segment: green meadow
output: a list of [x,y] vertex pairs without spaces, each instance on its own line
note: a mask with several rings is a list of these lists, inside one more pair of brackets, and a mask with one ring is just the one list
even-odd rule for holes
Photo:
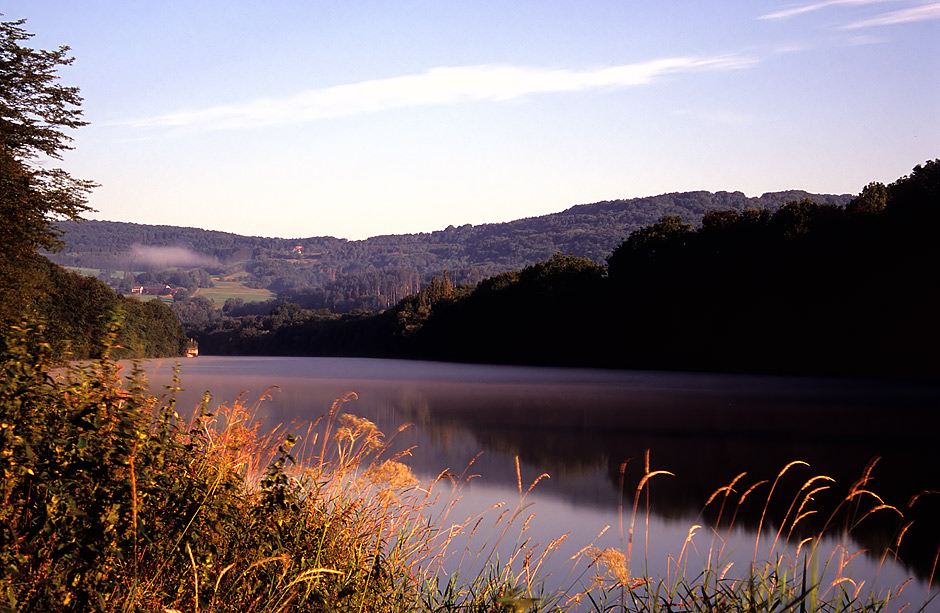
[[199,288],[194,295],[203,297],[212,300],[217,307],[221,307],[229,299],[241,299],[245,302],[257,302],[269,300],[276,297],[274,293],[265,289],[255,289],[247,287],[241,282],[237,281],[228,281],[214,280],[214,287],[208,288]]
[[[103,269],[80,267],[66,266],[65,268],[70,271],[86,276],[92,276],[90,277],[100,278]],[[125,271],[119,270],[111,270],[111,277],[114,278],[124,279],[126,274]]]

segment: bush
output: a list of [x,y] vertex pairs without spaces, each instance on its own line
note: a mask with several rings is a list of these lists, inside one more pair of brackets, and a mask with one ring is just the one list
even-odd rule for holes
[[[191,422],[183,422],[174,408],[173,389],[162,404],[148,394],[140,372],[135,369],[124,386],[121,366],[106,356],[91,365],[71,365],[51,375],[47,348],[34,330],[18,328],[3,357],[0,384],[0,456],[4,457],[0,515],[0,610],[60,611],[197,610],[229,611],[332,610],[398,610],[405,600],[414,598],[414,583],[387,548],[402,527],[418,536],[410,514],[398,512],[395,489],[412,485],[411,473],[399,462],[381,459],[382,435],[362,419],[357,425],[334,408],[330,418],[346,419],[336,433],[337,462],[328,461],[326,445],[318,468],[307,468],[306,476],[288,475],[294,436],[281,432],[262,437],[240,404],[210,414],[207,398]],[[397,540],[398,551],[408,547]]]

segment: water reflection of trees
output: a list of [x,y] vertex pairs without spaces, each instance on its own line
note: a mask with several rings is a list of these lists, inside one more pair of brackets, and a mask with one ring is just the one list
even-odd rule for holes
[[[773,526],[783,517],[800,486],[813,475],[824,474],[836,480],[830,489],[813,495],[818,514],[800,522],[807,532],[818,528],[874,456],[882,456],[868,487],[915,522],[904,538],[901,558],[923,575],[931,569],[937,550],[940,495],[922,497],[910,512],[905,508],[909,499],[923,489],[940,490],[940,450],[934,440],[940,421],[934,409],[940,402],[940,392],[906,387],[900,396],[895,389],[851,381],[834,389],[806,380],[748,379],[728,387],[703,375],[649,375],[638,384],[578,383],[553,380],[551,369],[540,381],[521,383],[505,378],[490,383],[391,379],[282,380],[268,372],[190,382],[195,400],[185,399],[181,406],[198,401],[202,389],[211,389],[221,401],[248,389],[251,403],[272,383],[281,387],[261,409],[271,424],[317,418],[335,397],[354,389],[360,398],[344,408],[372,420],[386,433],[393,433],[405,421],[416,425],[396,436],[395,449],[416,447],[408,461],[417,474],[435,475],[446,468],[457,474],[482,451],[471,472],[481,474],[485,483],[515,487],[514,455],[519,457],[531,479],[545,471],[552,476],[538,485],[539,492],[582,506],[615,509],[619,497],[620,465],[631,456],[624,477],[627,502],[643,473],[645,450],[651,450],[651,468],[667,470],[677,475],[651,482],[651,512],[668,519],[697,518],[710,495],[746,470],[729,505],[750,485],[762,479],[773,480],[782,467],[792,460],[803,460],[811,465],[794,467],[780,482],[768,508]],[[893,513],[878,513],[865,520],[853,533],[862,546],[876,551],[893,540],[898,521]],[[756,529],[769,487],[751,494],[737,513],[736,525]],[[718,506],[705,510],[702,519],[713,522]]]
[[[581,409],[568,398],[553,398],[551,389],[534,396],[521,395],[510,389],[493,389],[488,393],[429,395],[401,399],[398,407],[404,417],[419,422],[432,441],[455,437],[455,429],[463,429],[485,452],[519,460],[553,476],[548,491],[581,504],[611,505],[618,496],[621,463],[631,458],[626,467],[624,496],[628,501],[643,474],[645,450],[651,450],[651,469],[667,469],[677,477],[657,480],[651,486],[652,512],[673,519],[701,515],[703,520],[715,522],[720,505],[703,506],[712,494],[746,471],[726,504],[735,506],[742,492],[760,480],[773,481],[783,467],[795,459],[809,464],[794,466],[781,478],[768,505],[765,525],[779,526],[805,481],[820,474],[835,479],[828,489],[814,493],[812,505],[818,512],[802,520],[793,535],[802,538],[815,533],[827,523],[836,531],[861,516],[858,504],[844,505],[845,513],[829,518],[873,458],[881,457],[866,488],[905,514],[903,520],[890,509],[870,515],[851,531],[863,548],[878,552],[893,543],[905,522],[915,521],[902,540],[901,559],[923,576],[931,571],[940,541],[940,495],[922,496],[911,509],[907,505],[912,496],[926,489],[940,490],[940,456],[933,440],[940,418],[916,406],[884,407],[877,403],[855,405],[833,400],[793,407],[792,400],[754,399],[752,403],[730,406],[725,398],[689,395],[683,398],[640,395],[632,400],[591,397]],[[737,525],[756,529],[764,512],[770,483],[757,487],[734,514]],[[484,475],[493,482],[512,484],[516,479],[511,462]],[[585,481],[598,481],[602,476],[607,489],[591,500],[585,500]],[[879,503],[871,496],[856,497],[867,509]]]

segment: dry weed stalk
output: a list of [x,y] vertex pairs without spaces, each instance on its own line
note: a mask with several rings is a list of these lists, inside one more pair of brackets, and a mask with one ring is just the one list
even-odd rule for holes
[[[750,567],[737,577],[730,574],[735,563],[724,553],[743,502],[760,486],[770,482],[761,480],[747,487],[739,498],[724,535],[718,533],[726,510],[725,505],[747,473],[740,473],[727,485],[717,489],[706,501],[705,508],[721,499],[712,531],[712,544],[703,556],[704,570],[696,577],[691,579],[688,569],[690,551],[695,548],[694,535],[699,526],[692,526],[676,558],[667,555],[665,581],[658,585],[648,580],[636,586],[629,585],[628,594],[620,596],[618,606],[624,610],[661,611],[715,611],[739,605],[745,610],[786,609],[805,611],[907,610],[913,605],[900,597],[910,578],[899,587],[876,593],[867,580],[859,580],[849,575],[852,562],[868,552],[850,547],[849,536],[863,521],[875,514],[893,513],[903,520],[903,513],[867,488],[877,457],[866,468],[861,478],[854,482],[836,508],[814,533],[791,544],[792,535],[808,530],[807,519],[819,511],[810,507],[815,494],[830,489],[833,480],[825,474],[808,478],[796,491],[778,526],[771,531],[773,538],[765,558],[759,558],[759,546],[765,526],[770,523],[771,498],[780,492],[781,478],[795,466],[809,464],[799,461],[789,463],[777,474],[762,504]],[[607,568],[601,575],[621,576],[615,585],[623,585],[629,563],[629,550],[622,567],[616,550],[588,550],[593,560]],[[837,543],[826,556],[820,548],[841,511],[845,516]],[[891,548],[896,553],[912,522],[903,522]],[[644,484],[655,472],[647,467],[634,496],[634,510]],[[926,611],[934,596],[930,579],[924,603],[917,611]],[[934,573],[940,554],[939,547],[934,562]],[[603,603],[597,610],[606,610],[611,606]],[[883,566],[889,549],[880,558]],[[919,495],[912,498],[908,506],[917,501]],[[635,516],[631,518],[631,537]]]
[[[519,457],[514,458],[518,498],[514,504],[497,503],[464,519],[452,519],[463,489],[474,477],[471,460],[459,476],[445,470],[421,485],[405,462],[412,449],[393,452],[393,442],[406,425],[387,438],[372,421],[343,411],[347,402],[357,397],[351,392],[334,400],[325,416],[304,427],[280,425],[262,432],[255,407],[246,407],[241,400],[212,412],[201,410],[180,441],[200,450],[200,460],[187,468],[208,485],[171,550],[182,551],[190,568],[192,593],[169,601],[159,600],[157,579],[170,558],[139,570],[145,578],[134,602],[160,610],[198,610],[202,601],[211,610],[221,610],[232,595],[264,575],[270,583],[264,610],[287,610],[302,598],[321,590],[331,598],[347,598],[350,610],[371,610],[377,602],[366,598],[397,598],[386,610],[438,597],[438,610],[449,611],[471,606],[507,606],[519,611],[545,606],[558,611],[575,611],[588,600],[599,610],[716,610],[732,601],[746,603],[755,610],[774,600],[814,610],[821,603],[862,602],[867,584],[848,575],[860,552],[851,548],[846,536],[874,513],[904,514],[867,488],[876,460],[870,464],[818,530],[804,537],[812,525],[814,496],[832,487],[833,479],[820,475],[802,481],[778,524],[771,529],[771,502],[782,493],[785,473],[806,462],[787,463],[772,482],[762,480],[745,487],[743,472],[710,496],[704,506],[718,505],[717,520],[711,525],[712,545],[701,555],[695,543],[698,524],[691,526],[676,556],[667,556],[664,578],[631,573],[636,522],[641,497],[645,497],[645,569],[649,568],[651,478],[674,473],[650,468],[650,452],[645,453],[643,472],[634,491],[627,538],[624,544],[623,493],[627,461],[620,466],[621,497],[618,505],[620,548],[586,546],[565,562],[564,589],[545,595],[542,581],[559,571],[547,562],[568,538],[566,533],[543,546],[532,537],[531,491],[547,474],[541,474],[525,486]],[[291,512],[276,520],[316,525],[318,542],[305,544],[305,563],[299,566],[294,554],[260,555],[217,564],[188,537],[213,495],[231,473],[241,477],[246,501],[274,483]],[[741,507],[764,483],[771,485],[762,503],[750,566],[740,573],[726,551]],[[830,528],[840,520],[845,513],[840,542],[827,556],[819,549]],[[134,458],[128,463],[134,521],[144,510],[139,500]],[[871,595],[875,603],[898,603],[904,585],[884,596]],[[911,524],[906,520],[892,544],[895,555]],[[765,526],[770,549],[766,560],[758,559]],[[704,569],[693,578],[693,553],[703,560]],[[471,573],[463,586],[451,583],[467,567]],[[590,585],[577,584],[591,568],[596,574]],[[720,531],[730,503],[734,508],[725,531]],[[482,546],[472,550],[466,542],[482,537]],[[133,554],[134,565],[146,557],[143,551]],[[579,576],[576,570],[584,558],[589,563]],[[279,523],[283,536],[296,535]],[[916,503],[925,492],[909,500],[908,508]]]

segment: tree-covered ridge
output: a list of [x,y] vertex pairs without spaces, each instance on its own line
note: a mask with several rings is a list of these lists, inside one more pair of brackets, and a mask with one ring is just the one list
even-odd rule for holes
[[789,199],[810,197],[819,202],[846,204],[850,196],[814,195],[799,191],[786,191],[750,198],[739,192],[691,192],[573,206],[564,212],[503,223],[453,227],[431,233],[379,236],[359,241],[322,237],[286,239],[242,236],[228,233],[188,228],[99,221],[65,222],[59,227],[67,233],[68,248],[56,260],[66,265],[134,272],[156,272],[173,264],[190,269],[196,265],[220,274],[244,274],[247,285],[276,292],[280,298],[309,308],[344,313],[359,309],[375,311],[389,308],[448,271],[453,284],[476,284],[488,277],[543,261],[558,252],[588,258],[600,264],[631,232],[666,215],[677,215],[696,223],[710,209],[777,208]]
[[430,285],[377,316],[362,312],[341,316],[286,303],[269,313],[226,318],[193,329],[205,352],[227,354],[362,355],[490,362],[679,369],[937,377],[940,373],[929,356],[940,341],[940,286],[933,273],[940,262],[940,246],[931,238],[940,216],[940,161],[930,161],[888,186],[872,183],[844,207],[805,199],[791,201],[774,211],[767,208],[711,210],[697,227],[672,214],[637,230],[609,255],[607,268],[583,257],[557,255],[519,271],[502,273],[473,286],[455,286],[449,277],[434,279]]
[[[679,215],[693,223],[712,209],[776,208],[789,200],[811,198],[816,202],[845,205],[852,196],[846,195],[811,194],[797,189],[749,197],[740,192],[688,192],[576,205],[562,212],[503,223],[454,226],[436,232],[396,235],[383,235],[357,241],[326,236],[299,238],[279,238],[251,236],[187,227],[87,220],[59,223],[59,228],[67,233],[67,253],[124,255],[136,245],[163,247],[185,247],[197,253],[217,258],[221,262],[254,254],[273,255],[290,252],[299,245],[311,257],[327,258],[333,253],[340,259],[363,259],[371,265],[387,265],[389,256],[407,256],[423,253],[445,258],[454,254],[465,262],[503,262],[512,252],[523,253],[528,250],[550,250],[541,260],[558,251],[574,253],[600,261],[634,229],[653,222],[663,215]],[[524,238],[521,245],[503,248],[504,240]]]
[[846,204],[851,196],[820,195],[788,190],[750,199],[740,192],[692,192],[578,205],[562,212],[504,223],[454,227],[429,233],[378,236],[356,242],[330,237],[284,238],[253,237],[193,228],[99,221],[63,222],[59,227],[67,233],[66,254],[74,259],[74,265],[98,265],[102,255],[112,256],[110,267],[119,268],[125,263],[114,257],[128,255],[135,245],[159,247],[182,247],[216,259],[222,264],[238,259],[287,258],[299,245],[302,257],[293,258],[293,264],[316,261],[321,267],[332,267],[340,271],[362,268],[413,267],[422,276],[463,267],[502,268],[501,272],[546,259],[556,252],[569,253],[600,262],[635,229],[654,222],[663,215],[679,215],[694,223],[711,209],[775,208],[792,199],[810,198],[823,203]]

